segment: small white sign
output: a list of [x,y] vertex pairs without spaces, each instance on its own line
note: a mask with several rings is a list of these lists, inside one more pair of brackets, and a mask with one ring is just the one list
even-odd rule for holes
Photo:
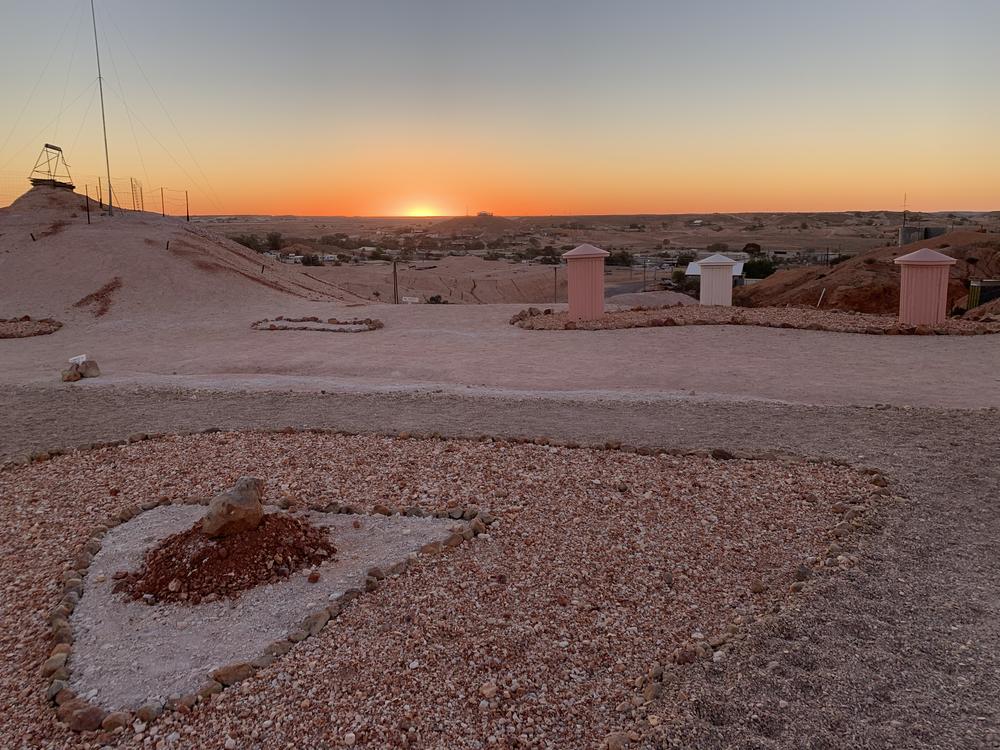
[[409,304],[420,303],[420,297],[409,297],[403,296],[401,299],[403,303]]
[[81,364],[88,359],[86,354],[82,354],[73,357],[68,360],[72,364]]

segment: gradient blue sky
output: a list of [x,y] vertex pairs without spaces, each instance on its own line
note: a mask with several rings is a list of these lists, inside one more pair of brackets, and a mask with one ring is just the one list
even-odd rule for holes
[[[159,3],[98,0],[114,176],[135,176],[148,185],[189,187],[204,212],[336,214],[462,213],[466,206],[511,214],[898,208],[905,191],[915,209],[1000,209],[1000,34],[1000,3],[993,0],[852,2],[258,2],[177,0]],[[75,171],[96,176],[103,169],[88,0],[0,0],[0,171],[27,170],[44,139],[66,146]],[[177,127],[180,138],[145,80],[149,79]],[[37,90],[19,121],[18,116],[37,82]]]

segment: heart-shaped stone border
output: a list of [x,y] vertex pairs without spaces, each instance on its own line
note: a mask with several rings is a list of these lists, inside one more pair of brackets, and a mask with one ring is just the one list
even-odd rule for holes
[[[405,559],[386,570],[377,567],[367,570],[363,588],[348,588],[326,607],[310,613],[283,639],[270,643],[258,657],[217,668],[206,676],[206,683],[195,692],[173,698],[164,703],[150,699],[134,711],[124,709],[110,712],[77,696],[69,684],[71,670],[68,661],[72,653],[74,638],[69,619],[84,593],[83,581],[106,533],[116,526],[130,521],[141,513],[163,505],[208,504],[208,498],[191,501],[167,499],[126,508],[107,523],[94,528],[70,570],[63,573],[63,598],[50,614],[49,622],[53,639],[57,644],[40,669],[41,676],[49,681],[45,696],[55,704],[58,718],[72,730],[79,732],[125,728],[137,721],[147,725],[167,710],[188,713],[200,700],[207,700],[213,695],[250,677],[290,651],[295,644],[318,634],[352,602],[364,593],[374,592],[386,577],[404,573],[409,563]],[[495,520],[493,515],[475,506],[446,508],[430,512],[415,506],[402,511],[377,504],[374,515],[449,518],[457,522],[446,539],[425,544],[418,550],[421,555],[432,555],[457,546],[484,533]],[[332,503],[313,512],[366,515],[353,506]]]

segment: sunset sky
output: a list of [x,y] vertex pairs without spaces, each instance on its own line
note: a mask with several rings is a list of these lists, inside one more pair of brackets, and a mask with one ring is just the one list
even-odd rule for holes
[[[601,213],[897,209],[906,193],[915,210],[1000,209],[1000,4],[997,0],[784,2],[612,2],[382,1],[97,0],[113,176],[140,178],[146,187],[189,188],[194,212],[336,215],[460,214],[484,209],[507,215]],[[45,140],[63,146],[78,183],[104,169],[89,0],[0,0],[0,182],[10,185],[26,176]]]

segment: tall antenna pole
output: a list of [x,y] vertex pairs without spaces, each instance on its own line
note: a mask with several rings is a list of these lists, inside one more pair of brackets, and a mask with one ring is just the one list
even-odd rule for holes
[[92,19],[94,32],[95,46],[101,107],[103,133],[109,196],[109,205],[108,209],[109,215],[113,215],[113,196],[111,182],[106,124],[105,107],[103,93],[103,80],[101,72],[98,39],[96,24],[96,15],[94,5],[94,0],[91,0]]

